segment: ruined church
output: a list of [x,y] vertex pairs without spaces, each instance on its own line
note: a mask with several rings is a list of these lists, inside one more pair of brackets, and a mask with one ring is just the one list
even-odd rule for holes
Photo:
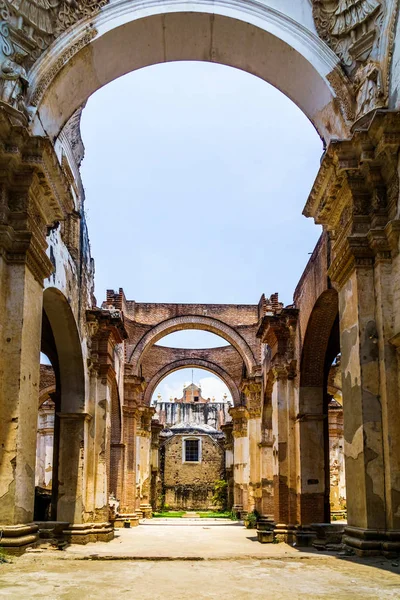
[[[5,0],[1,1],[0,56],[0,546],[17,555],[38,544],[51,527],[61,540],[73,544],[113,540],[118,524],[136,525],[164,504],[186,509],[210,507],[213,480],[226,478],[230,508],[239,515],[258,514],[259,523],[268,523],[268,540],[291,542],[299,548],[314,544],[320,530],[339,516],[345,521],[340,532],[342,544],[361,556],[400,552],[400,251],[399,151],[400,147],[400,24],[398,0],[282,0],[236,1],[94,0],[41,2],[37,0]],[[325,143],[320,167],[302,213],[322,227],[322,233],[293,292],[293,302],[286,307],[260,280],[260,297],[247,305],[142,303],[126,297],[122,287],[97,300],[94,296],[94,266],[84,209],[85,195],[80,169],[84,151],[79,122],[88,98],[99,88],[129,72],[158,63],[181,60],[217,62],[244,70],[276,86],[303,111]],[[199,388],[186,388],[181,399],[151,403],[159,382],[172,371],[187,368],[203,368],[223,379],[233,401],[203,399]],[[228,346],[196,350],[162,347],[164,336],[187,329],[205,330],[222,337]],[[47,365],[40,364],[40,352],[50,359]]]

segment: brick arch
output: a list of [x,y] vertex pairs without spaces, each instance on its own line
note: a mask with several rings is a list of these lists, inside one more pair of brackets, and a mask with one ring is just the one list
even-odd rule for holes
[[154,327],[141,338],[132,352],[128,362],[132,363],[138,375],[141,362],[148,351],[156,342],[167,335],[178,331],[194,329],[208,331],[221,337],[231,344],[238,352],[241,355],[249,375],[256,370],[257,364],[255,358],[251,349],[242,336],[238,334],[235,329],[215,318],[195,315],[185,316],[175,317],[162,322]]
[[144,401],[145,405],[150,405],[151,399],[158,384],[168,375],[184,368],[200,368],[208,371],[216,375],[222,379],[227,386],[231,394],[234,405],[238,405],[240,402],[240,391],[232,378],[226,370],[214,363],[201,359],[188,358],[188,359],[179,360],[164,366],[161,370],[154,375],[147,385],[144,397]]
[[338,295],[335,289],[330,289],[323,292],[316,301],[309,319],[303,344],[300,371],[300,387],[318,387],[323,386],[326,355],[331,334],[335,321],[338,315]]

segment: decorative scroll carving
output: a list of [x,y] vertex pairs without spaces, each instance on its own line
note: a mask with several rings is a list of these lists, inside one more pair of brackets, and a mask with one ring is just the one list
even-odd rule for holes
[[45,49],[61,34],[80,20],[89,19],[99,12],[101,8],[107,4],[109,0],[83,0],[79,1],[71,0],[8,0],[8,9],[5,19],[10,29],[14,47],[19,46],[26,52],[25,66],[29,68]]
[[317,30],[321,38],[331,47],[341,60],[343,69],[350,79],[353,86],[356,103],[356,110],[353,118],[357,120],[377,109],[387,106],[389,85],[388,76],[393,47],[395,18],[398,8],[398,0],[388,0],[384,2],[380,0],[313,0],[313,14]]
[[359,62],[363,62],[368,59],[378,36],[377,20],[382,8],[381,2],[377,0],[313,0],[313,10],[314,18],[320,37],[326,41],[340,57],[348,72],[352,73]]
[[[94,16],[107,4],[109,0],[23,0],[0,0],[0,68],[1,100],[21,113],[29,120],[30,112],[26,107],[26,99],[28,92],[27,72],[44,51],[65,31],[79,21],[89,20]],[[49,71],[41,79],[32,94],[31,105],[35,106],[49,83],[69,59],[92,40],[96,32],[89,24],[85,34],[73,45],[66,50]]]

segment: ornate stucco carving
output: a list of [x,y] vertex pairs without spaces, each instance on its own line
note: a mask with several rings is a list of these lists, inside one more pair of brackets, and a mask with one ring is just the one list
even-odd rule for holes
[[90,19],[95,15],[107,4],[109,0],[83,0],[79,1],[71,0],[0,0],[0,99],[4,102],[25,115],[29,120],[29,113],[26,107],[26,96],[29,95],[27,73],[35,62],[60,35],[79,21],[88,20],[88,27],[85,33],[66,50],[56,63],[53,68],[40,79],[30,99],[29,105],[35,106],[49,83],[70,58],[93,38],[96,32],[90,25]]
[[10,54],[17,51],[22,51],[26,54],[25,67],[29,68],[45,49],[62,33],[81,20],[93,17],[103,6],[107,4],[109,0],[82,0],[78,1],[72,0],[10,0],[3,2],[5,9],[3,17],[7,25],[7,31],[11,49]]
[[342,61],[343,68],[353,85],[354,96],[356,100],[356,108],[354,116],[356,120],[368,114],[373,110],[387,106],[389,85],[388,77],[393,43],[395,19],[398,7],[398,0],[324,0],[312,0],[314,20],[320,37],[332,48]]
[[80,126],[82,113],[84,106],[83,105],[74,113],[64,127],[63,131],[71,147],[72,152],[77,165],[79,167],[84,157],[85,149],[82,139],[81,134],[81,130]]

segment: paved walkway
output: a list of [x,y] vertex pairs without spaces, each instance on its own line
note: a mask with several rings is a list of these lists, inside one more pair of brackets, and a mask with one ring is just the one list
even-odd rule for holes
[[[285,544],[259,544],[255,530],[248,530],[240,523],[226,519],[174,519],[170,518],[162,519],[143,520],[138,527],[131,529],[118,529],[114,540],[108,543],[95,543],[84,546],[72,545],[65,551],[70,557],[80,558],[97,557],[101,558],[110,557],[140,559],[186,559],[190,558],[198,560],[213,559],[252,558],[264,558],[278,556],[295,556],[300,553],[294,548]],[[310,550],[309,554],[321,556],[317,551]]]
[[165,520],[161,521],[153,519],[134,529],[117,531],[117,538],[108,544],[90,544],[86,546],[71,546],[66,551],[46,550],[41,549],[29,552],[7,564],[0,564],[0,597],[9,600],[109,600],[115,598],[119,600],[191,600],[195,599],[242,600],[305,600],[398,600],[400,596],[400,562],[379,557],[364,560],[354,557],[332,556],[314,551],[303,552],[285,544],[270,544],[262,545],[255,541],[255,531],[245,529],[242,525],[230,522]]

